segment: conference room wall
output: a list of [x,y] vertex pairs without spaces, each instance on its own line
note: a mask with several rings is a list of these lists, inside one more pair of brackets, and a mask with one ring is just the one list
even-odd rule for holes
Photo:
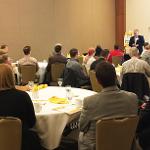
[[140,34],[141,34],[145,36],[145,40],[150,42],[150,12],[149,5],[150,7],[150,1],[148,0],[126,0],[126,31],[130,31],[131,29],[131,31],[136,28],[138,28],[140,30]]
[[1,19],[0,28],[0,44],[8,44],[10,50],[9,55],[15,60],[23,56],[22,49],[25,45],[31,45],[32,49],[32,56],[37,57],[38,61],[39,60],[47,59],[49,55],[52,51],[55,43],[62,43],[65,49],[64,53],[66,53],[70,48],[74,47],[78,48],[81,52],[85,52],[88,47],[94,47],[98,44],[100,44],[105,48],[112,48],[115,41],[115,0],[43,0],[0,0],[0,21]]

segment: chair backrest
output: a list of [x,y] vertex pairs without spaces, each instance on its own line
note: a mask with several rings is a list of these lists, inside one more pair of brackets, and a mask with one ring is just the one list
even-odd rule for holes
[[135,92],[133,93],[137,94],[138,98],[141,100],[143,99],[145,95],[149,96],[149,85],[148,81],[146,77],[143,73],[127,73],[123,75],[122,83],[121,85],[121,89],[131,92]]
[[21,120],[17,118],[11,117],[0,117],[0,149],[3,150],[21,150],[21,141],[22,129]]
[[65,66],[65,64],[63,63],[55,63],[51,65],[51,76],[52,82],[57,82],[57,79],[60,78],[63,73]]
[[86,76],[89,76],[89,74],[85,65],[82,65],[83,71]]
[[130,117],[122,118],[118,118],[102,120],[97,121],[96,126],[96,150],[131,150],[131,146],[134,139],[135,134],[138,121],[138,117],[137,116],[134,116]]
[[18,66],[20,67],[21,78],[21,82],[22,84],[26,84],[30,81],[35,81],[36,67],[35,65],[22,65]]
[[123,56],[112,56],[112,65],[113,63],[116,68],[118,65],[118,64],[121,65],[123,58]]
[[102,90],[102,86],[98,83],[96,76],[96,74],[94,70],[90,70],[89,73],[91,83],[92,87],[92,90],[96,92],[100,92]]

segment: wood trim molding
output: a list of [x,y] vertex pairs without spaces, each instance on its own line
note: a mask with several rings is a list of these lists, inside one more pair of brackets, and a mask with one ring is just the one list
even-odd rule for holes
[[115,4],[116,18],[116,41],[115,39],[116,43],[116,44],[120,45],[123,50],[124,46],[124,36],[126,29],[126,0],[115,0]]

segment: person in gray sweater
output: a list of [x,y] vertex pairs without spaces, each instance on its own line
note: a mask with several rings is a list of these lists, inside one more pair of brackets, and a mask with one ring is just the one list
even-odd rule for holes
[[96,75],[98,82],[102,85],[103,89],[101,92],[91,96],[84,99],[83,103],[83,107],[81,113],[79,121],[79,125],[80,131],[78,145],[80,150],[95,150],[96,148],[96,138],[95,140],[96,124],[97,120],[104,118],[115,117],[124,117],[132,115],[137,115],[138,107],[137,100],[137,96],[133,93],[124,91],[119,89],[116,85],[116,78],[117,80],[115,69],[110,63],[104,61],[104,62],[99,63],[96,68]]

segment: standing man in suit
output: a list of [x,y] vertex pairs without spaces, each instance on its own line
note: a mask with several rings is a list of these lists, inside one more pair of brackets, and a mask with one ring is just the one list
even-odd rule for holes
[[134,31],[134,36],[131,37],[129,42],[129,46],[132,47],[136,47],[139,49],[140,55],[142,53],[144,44],[145,42],[144,37],[141,35],[139,35],[139,31],[140,30],[136,29]]
[[83,104],[83,109],[82,109],[79,121],[80,132],[79,139],[79,150],[96,150],[96,138],[95,140],[96,134],[95,135],[96,130],[96,124],[97,120],[105,118],[120,117],[126,117],[132,115],[137,115],[137,96],[133,93],[121,90],[117,88],[116,81],[117,77],[116,74],[115,69],[110,63],[106,62],[102,62],[97,65],[96,70],[96,76],[98,81],[102,86],[103,88],[101,92],[91,96],[84,99]]

